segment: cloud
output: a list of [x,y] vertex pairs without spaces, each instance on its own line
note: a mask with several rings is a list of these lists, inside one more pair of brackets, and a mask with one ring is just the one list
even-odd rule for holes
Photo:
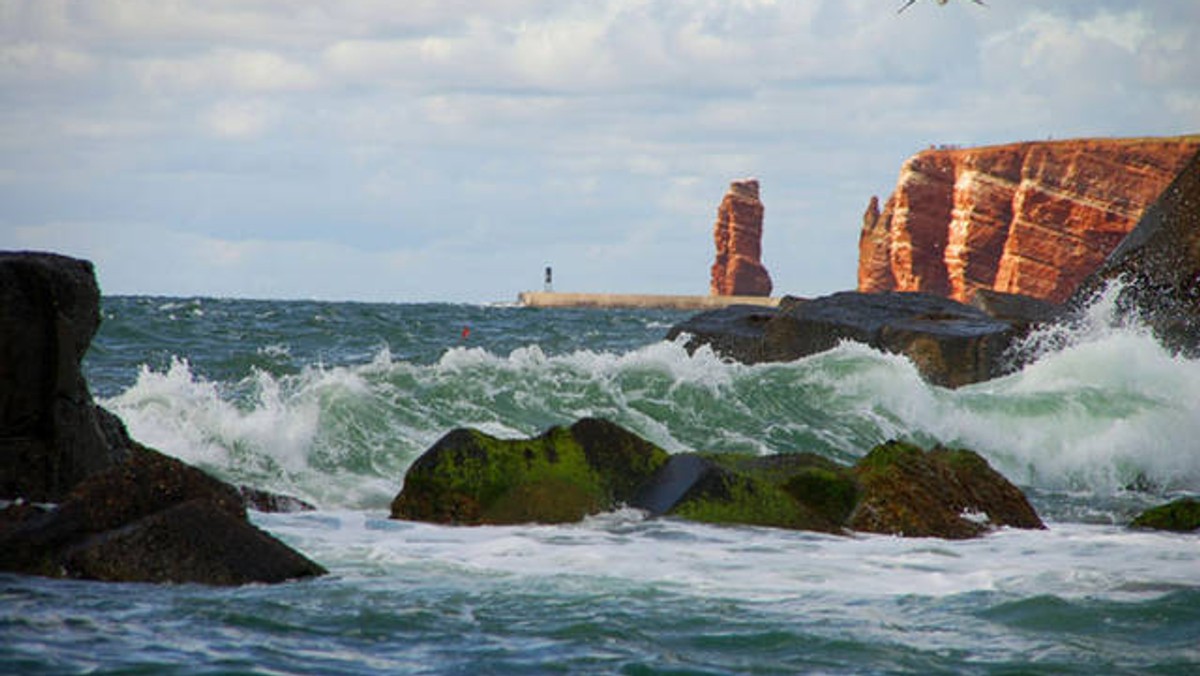
[[316,73],[306,65],[295,62],[269,51],[217,48],[198,56],[183,58],[149,58],[135,61],[133,67],[144,88],[156,92],[167,90],[190,93],[200,90],[229,91],[247,93],[262,93],[300,91],[316,88],[321,81]]

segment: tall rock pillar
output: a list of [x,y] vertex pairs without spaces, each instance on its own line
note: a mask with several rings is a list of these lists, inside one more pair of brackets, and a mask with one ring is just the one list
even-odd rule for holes
[[759,198],[759,182],[755,179],[745,179],[732,182],[719,207],[714,230],[716,257],[711,270],[710,292],[714,295],[736,295],[769,296],[773,287],[769,274],[761,262],[761,243],[764,207]]

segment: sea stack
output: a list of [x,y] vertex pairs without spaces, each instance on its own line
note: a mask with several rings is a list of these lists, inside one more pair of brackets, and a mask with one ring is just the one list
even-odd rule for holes
[[761,243],[764,207],[759,198],[759,183],[757,179],[749,178],[732,182],[719,207],[714,230],[716,257],[711,270],[710,293],[716,295],[770,296],[772,284],[769,274],[761,262]]
[[978,288],[1020,294],[1057,303],[1064,302],[1087,276],[1094,272],[1137,223],[1142,214],[1200,148],[1200,136],[1135,139],[1088,139],[1020,143],[974,148],[935,148],[916,153],[903,164],[895,189],[881,209],[874,197],[864,216],[860,242],[858,291],[922,291],[969,303]]

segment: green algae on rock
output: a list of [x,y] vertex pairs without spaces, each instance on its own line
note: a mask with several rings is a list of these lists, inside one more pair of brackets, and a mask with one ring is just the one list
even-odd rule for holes
[[483,524],[558,523],[577,521],[590,514],[612,509],[630,500],[635,490],[669,459],[666,451],[604,419],[584,418],[568,428],[555,426],[535,438],[503,440],[476,430],[461,428],[449,432],[413,463],[405,477],[403,489],[391,505],[392,518],[469,525]]
[[703,454],[696,456],[705,465],[693,484],[666,513],[683,518],[709,523],[765,526],[836,533],[842,532],[844,522],[857,498],[857,485],[850,471],[822,457],[806,453],[755,456],[736,454]]
[[1007,526],[1039,530],[1045,527],[1021,491],[990,467],[986,460],[972,451],[938,447],[927,452],[914,445],[893,440],[876,447],[856,464],[854,469],[864,494],[846,524],[853,530],[917,537],[968,538],[980,535],[992,527]]
[[1192,498],[1182,498],[1166,504],[1146,510],[1134,519],[1131,525],[1134,527],[1179,532],[1188,532],[1200,530],[1200,499]]

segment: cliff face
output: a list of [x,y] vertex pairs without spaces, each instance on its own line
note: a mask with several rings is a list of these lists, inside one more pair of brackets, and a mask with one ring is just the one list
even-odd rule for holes
[[714,228],[714,238],[716,246],[716,258],[711,270],[710,292],[714,295],[738,295],[769,296],[773,287],[770,276],[761,262],[761,242],[764,207],[759,198],[759,183],[754,178],[733,182],[721,203]]
[[926,150],[905,161],[895,190],[881,211],[874,197],[863,217],[857,287],[864,292],[924,291],[967,302],[979,287],[1061,302],[1067,299],[1082,280],[1094,271],[1136,224],[1141,215],[1200,148],[1200,136],[1149,139],[1098,139],[1021,143],[969,149]]

